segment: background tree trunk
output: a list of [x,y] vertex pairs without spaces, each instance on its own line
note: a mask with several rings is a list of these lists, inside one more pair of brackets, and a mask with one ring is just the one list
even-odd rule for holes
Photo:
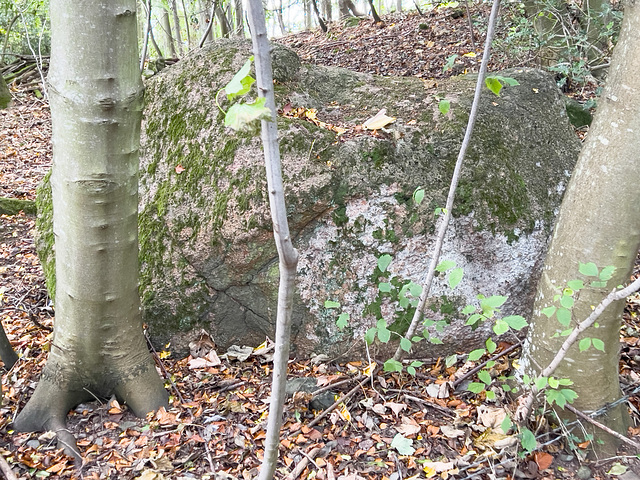
[[332,4],[331,0],[322,0],[321,8],[325,19],[327,23],[333,22],[332,21]]
[[167,404],[167,396],[143,336],[138,297],[137,194],[138,155],[143,89],[139,72],[136,30],[135,0],[77,2],[73,0],[51,0],[52,53],[49,74],[49,90],[53,128],[53,168],[51,177],[56,258],[56,316],[50,354],[35,392],[15,421],[16,428],[23,431],[48,430],[55,431],[69,453],[79,456],[73,437],[65,429],[65,418],[70,408],[85,400],[115,395],[129,406],[136,415],[142,415]]
[[176,0],[171,0],[171,8],[174,24],[174,30],[176,34],[175,36],[175,40],[177,44],[179,53],[182,58],[184,54],[181,29],[177,6],[176,4]]
[[[619,42],[614,51],[607,83],[599,108],[565,195],[540,283],[534,308],[532,325],[525,345],[522,365],[526,373],[534,373],[547,366],[564,339],[553,334],[563,329],[554,316],[549,319],[541,313],[541,309],[555,304],[553,296],[567,281],[579,278],[578,262],[593,262],[600,268],[613,264],[617,269],[606,288],[586,288],[581,291],[572,310],[573,323],[583,320],[591,313],[591,306],[599,303],[613,287],[627,282],[640,245],[640,170],[637,165],[640,148],[640,78],[637,73],[640,68],[640,6],[629,2],[625,7],[625,15]],[[601,339],[605,344],[605,353],[592,348],[580,353],[577,346],[571,349],[555,376],[570,378],[574,383],[573,388],[579,396],[574,406],[581,410],[593,411],[621,397],[618,380],[619,332],[624,301],[611,304],[599,320],[600,328],[587,331],[588,336]],[[628,414],[623,404],[609,410],[602,422],[621,433],[626,433]],[[597,431],[596,436],[606,441],[603,453],[615,453],[614,439]]]
[[235,35],[241,37],[245,37],[244,24],[244,13],[242,4],[242,0],[235,0],[235,11],[236,19],[235,17],[236,22]]
[[165,42],[167,49],[171,58],[176,58],[177,56],[176,50],[169,17],[168,11],[163,8],[161,18],[161,23],[164,34]]
[[210,23],[213,20],[210,16],[211,9],[213,4],[212,0],[199,0],[199,8],[200,12],[199,16],[200,30],[202,36],[208,31],[208,32],[205,38],[200,40],[208,41],[212,41],[214,37],[212,28],[208,28]]

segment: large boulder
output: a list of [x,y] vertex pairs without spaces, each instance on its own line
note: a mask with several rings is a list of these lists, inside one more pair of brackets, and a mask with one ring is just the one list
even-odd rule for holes
[[[320,353],[334,355],[361,350],[363,333],[382,316],[400,332],[411,314],[397,305],[398,294],[407,281],[421,282],[430,260],[436,226],[435,208],[444,206],[449,184],[466,125],[477,76],[467,75],[436,83],[413,78],[377,77],[335,68],[301,65],[294,52],[275,45],[273,53],[276,96],[279,107],[307,118],[278,117],[283,170],[291,230],[300,254],[291,346],[299,357]],[[256,132],[238,133],[226,129],[214,97],[251,55],[249,44],[229,40],[212,43],[149,80],[142,134],[140,193],[141,292],[145,319],[156,343],[172,342],[172,349],[183,352],[193,330],[205,328],[222,348],[235,344],[258,345],[275,332],[278,263],[268,208],[261,141]],[[488,325],[471,332],[458,308],[476,300],[477,294],[510,296],[502,312],[527,314],[553,220],[580,147],[568,121],[562,97],[551,76],[538,70],[520,69],[500,73],[518,80],[519,85],[504,87],[499,98],[485,88],[457,194],[453,221],[444,243],[443,258],[453,260],[466,272],[462,283],[451,292],[443,278],[435,280],[429,317],[446,320],[450,325],[438,334],[445,345],[421,344],[424,356],[471,349],[488,336]],[[369,132],[357,127],[384,107],[396,120],[383,131]],[[377,258],[386,253],[393,257],[387,273],[376,268]],[[349,326],[341,330],[336,327],[336,316],[343,311],[350,314]],[[425,200],[418,206],[411,196],[418,186],[425,190]],[[391,279],[391,292],[380,293],[377,283]],[[450,110],[444,115],[438,109],[440,99],[450,100]],[[340,309],[324,308],[326,299],[341,303]],[[340,137],[332,126],[348,129]]]

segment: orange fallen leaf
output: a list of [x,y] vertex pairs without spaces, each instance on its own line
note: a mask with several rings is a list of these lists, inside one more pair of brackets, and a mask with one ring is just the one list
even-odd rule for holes
[[544,470],[550,467],[553,461],[553,456],[545,452],[537,451],[533,455],[535,462],[540,470]]

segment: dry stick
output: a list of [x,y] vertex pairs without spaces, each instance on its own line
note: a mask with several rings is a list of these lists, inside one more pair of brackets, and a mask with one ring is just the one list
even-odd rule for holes
[[583,419],[604,431],[639,450],[640,450],[640,444],[634,441],[615,431],[603,424],[597,421],[571,405],[566,404],[565,407],[572,412],[577,416]]
[[[483,55],[468,122],[464,137],[456,163],[450,186],[444,213],[444,218],[440,224],[436,243],[417,308],[404,338],[411,340],[415,333],[422,319],[427,300],[433,280],[446,233],[451,217],[456,188],[458,183],[466,151],[469,145],[479,106],[479,101],[490,55],[491,44],[494,33],[496,20],[499,8],[500,0],[494,0],[490,16]],[[401,360],[404,352],[400,344],[393,358],[397,361]]]
[[[548,377],[554,372],[566,355],[569,349],[577,340],[580,334],[595,323],[595,322],[609,305],[615,301],[623,299],[640,289],[640,277],[623,289],[618,290],[614,289],[607,295],[585,320],[580,323],[565,340],[553,359],[547,367],[540,373],[539,377]],[[516,412],[515,417],[517,421],[522,422],[528,417],[538,391],[535,385],[532,385],[527,395],[521,403]]]
[[148,0],[146,4],[146,11],[147,15],[146,19],[144,37],[143,47],[140,62],[140,67],[139,65],[140,72],[144,72],[144,64],[146,59],[149,39],[149,35],[151,30],[151,0]]
[[299,476],[300,476],[309,463],[312,462],[321,450],[321,448],[319,447],[314,448],[307,454],[301,451],[304,456],[296,466],[292,472],[284,479],[286,480],[295,480]]
[[175,383],[173,381],[170,375],[165,368],[162,361],[159,356],[155,348],[151,342],[148,335],[145,329],[143,332],[147,342],[148,346],[151,350],[156,363],[161,369],[165,378],[168,379],[172,387],[175,391],[179,399],[182,404],[186,403]]
[[[367,382],[371,380],[369,376],[365,376],[364,380],[363,380],[356,386],[351,390],[342,396],[337,400],[331,406],[326,409],[318,416],[311,422],[307,426],[308,428],[312,428],[316,425],[337,407],[342,403],[349,399],[352,396]],[[301,429],[293,432],[289,436],[294,436],[300,433]]]
[[484,362],[478,365],[464,375],[457,379],[452,383],[453,387],[455,388],[461,383],[468,378],[472,376],[483,368],[487,364],[492,361],[494,361],[501,357],[510,353],[521,346],[521,342],[519,342],[496,354],[488,359]]
[[0,455],[0,470],[3,474],[6,479],[7,480],[18,480],[17,476],[14,473],[2,455]]
[[472,43],[472,48],[474,52],[476,51],[476,47],[473,29],[473,24],[469,7],[468,0],[465,0],[465,4],[467,15],[469,26],[471,45]]
[[278,138],[272,67],[264,10],[261,0],[249,0],[247,7],[247,16],[250,26],[255,64],[258,96],[265,99],[265,105],[270,111],[270,119],[261,121],[261,136],[263,145],[268,192],[274,239],[278,253],[280,273],[276,321],[276,333],[271,392],[266,437],[264,443],[264,455],[259,474],[259,480],[272,480],[276,469],[280,439],[280,431],[286,393],[285,388],[288,366],[293,299],[298,253],[293,246],[287,218],[287,213],[282,176]]
[[215,9],[216,9],[218,4],[218,0],[215,0],[213,3],[210,14],[209,19],[209,23],[198,45],[199,48],[202,48],[212,28],[214,16]]

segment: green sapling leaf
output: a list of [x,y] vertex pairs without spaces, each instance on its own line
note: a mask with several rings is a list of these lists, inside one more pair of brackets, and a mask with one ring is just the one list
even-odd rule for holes
[[231,80],[224,88],[228,100],[231,101],[237,96],[243,95],[249,92],[251,85],[256,81],[249,74],[251,68],[251,64],[254,59],[252,55],[245,63],[241,69],[237,72]]
[[476,382],[471,382],[467,388],[467,390],[473,393],[479,394],[485,390],[485,385],[484,383]]
[[442,345],[444,343],[440,338],[433,336],[429,338],[428,341],[432,344]]
[[569,309],[573,308],[574,304],[574,298],[571,296],[567,295],[563,295],[560,300],[560,302],[561,306],[567,309]]
[[476,308],[474,305],[467,305],[462,309],[461,313],[467,315],[475,312]]
[[348,325],[349,320],[350,316],[349,313],[344,312],[339,315],[337,320],[336,321],[336,326],[341,330],[347,327]]
[[388,254],[384,254],[378,258],[377,265],[378,267],[381,272],[385,272],[387,269],[392,260],[392,256]]
[[436,271],[439,272],[445,272],[455,267],[456,266],[456,262],[452,260],[443,260],[443,261],[439,263],[436,267]]
[[586,350],[590,347],[592,343],[592,339],[588,337],[581,339],[579,343],[579,348],[580,352],[582,352]]
[[557,309],[556,314],[557,318],[561,325],[565,326],[565,327],[569,325],[571,321],[571,311],[566,308],[562,307],[561,307]]
[[338,302],[329,300],[326,300],[324,303],[324,307],[327,309],[339,308],[342,305]]
[[595,263],[591,262],[585,264],[580,262],[579,265],[579,272],[584,275],[586,276],[590,276],[597,277],[598,275],[598,271],[597,267]]
[[225,126],[231,128],[236,131],[242,131],[250,129],[252,123],[259,120],[271,120],[271,110],[265,106],[266,98],[261,96],[252,103],[246,103],[242,104],[236,103],[230,107],[225,116]]
[[370,327],[365,334],[365,340],[368,345],[372,345],[374,341],[377,333],[377,328],[375,327]]
[[537,389],[541,390],[545,389],[548,383],[548,378],[546,377],[537,377],[534,383]]
[[423,187],[419,187],[414,190],[413,194],[413,198],[414,202],[418,205],[420,205],[423,200],[425,195],[425,191]]
[[527,322],[525,318],[519,315],[512,315],[503,318],[502,320],[508,324],[511,329],[518,331],[527,326]]
[[486,370],[482,370],[477,374],[479,379],[488,386],[492,383],[492,379],[490,373]]
[[452,354],[445,359],[445,364],[447,368],[451,367],[453,365],[457,362],[457,356],[456,354]]
[[554,389],[557,389],[559,385],[560,385],[558,380],[554,377],[549,377],[548,382],[549,386]]
[[379,291],[385,293],[391,292],[391,284],[387,282],[380,282],[378,286]]
[[553,306],[549,306],[541,310],[541,313],[547,317],[547,318],[551,318],[555,312],[557,308],[558,307]]
[[528,453],[533,452],[537,447],[537,442],[534,434],[530,430],[525,427],[522,427],[521,430],[520,442],[523,449]]
[[605,347],[604,343],[601,339],[597,338],[592,338],[592,343],[595,349],[600,351],[605,352]]
[[391,358],[384,362],[383,369],[386,372],[401,372],[403,367],[402,368],[402,363]]
[[510,417],[506,415],[503,420],[500,426],[500,427],[504,433],[506,433],[512,428],[513,424]]
[[485,349],[477,349],[470,352],[468,357],[468,361],[476,361],[481,358],[484,354],[485,353]]
[[441,114],[445,115],[449,112],[450,108],[450,101],[446,99],[443,99],[439,101],[438,108]]
[[497,348],[497,344],[490,338],[488,338],[485,343],[487,351],[491,354],[494,353]]
[[390,329],[389,331],[386,327],[384,328],[378,328],[377,333],[378,339],[383,343],[388,343],[390,339],[391,333]]
[[400,345],[403,351],[408,352],[411,350],[412,343],[410,340],[403,337],[400,341]]
[[450,273],[448,277],[448,281],[450,289],[455,289],[455,288],[461,281],[463,277],[464,272],[462,268],[454,268]]
[[599,275],[599,279],[606,282],[607,281],[611,279],[616,269],[616,267],[612,266],[607,266],[602,269],[602,270]]
[[490,307],[495,308],[499,307],[505,303],[508,297],[495,295],[490,297],[486,298],[481,301],[481,305],[485,305]]
[[502,83],[495,77],[493,76],[489,76],[485,78],[485,83],[488,89],[493,92],[496,96],[500,97],[500,91],[501,91],[503,87]]
[[487,400],[493,400],[497,397],[496,396],[495,392],[491,390],[487,390],[485,394]]
[[493,330],[496,335],[501,335],[505,333],[509,330],[509,325],[504,320],[500,319],[495,322],[495,323],[493,327]]
[[582,280],[574,280],[567,282],[567,286],[573,290],[578,291],[584,288],[584,284]]

